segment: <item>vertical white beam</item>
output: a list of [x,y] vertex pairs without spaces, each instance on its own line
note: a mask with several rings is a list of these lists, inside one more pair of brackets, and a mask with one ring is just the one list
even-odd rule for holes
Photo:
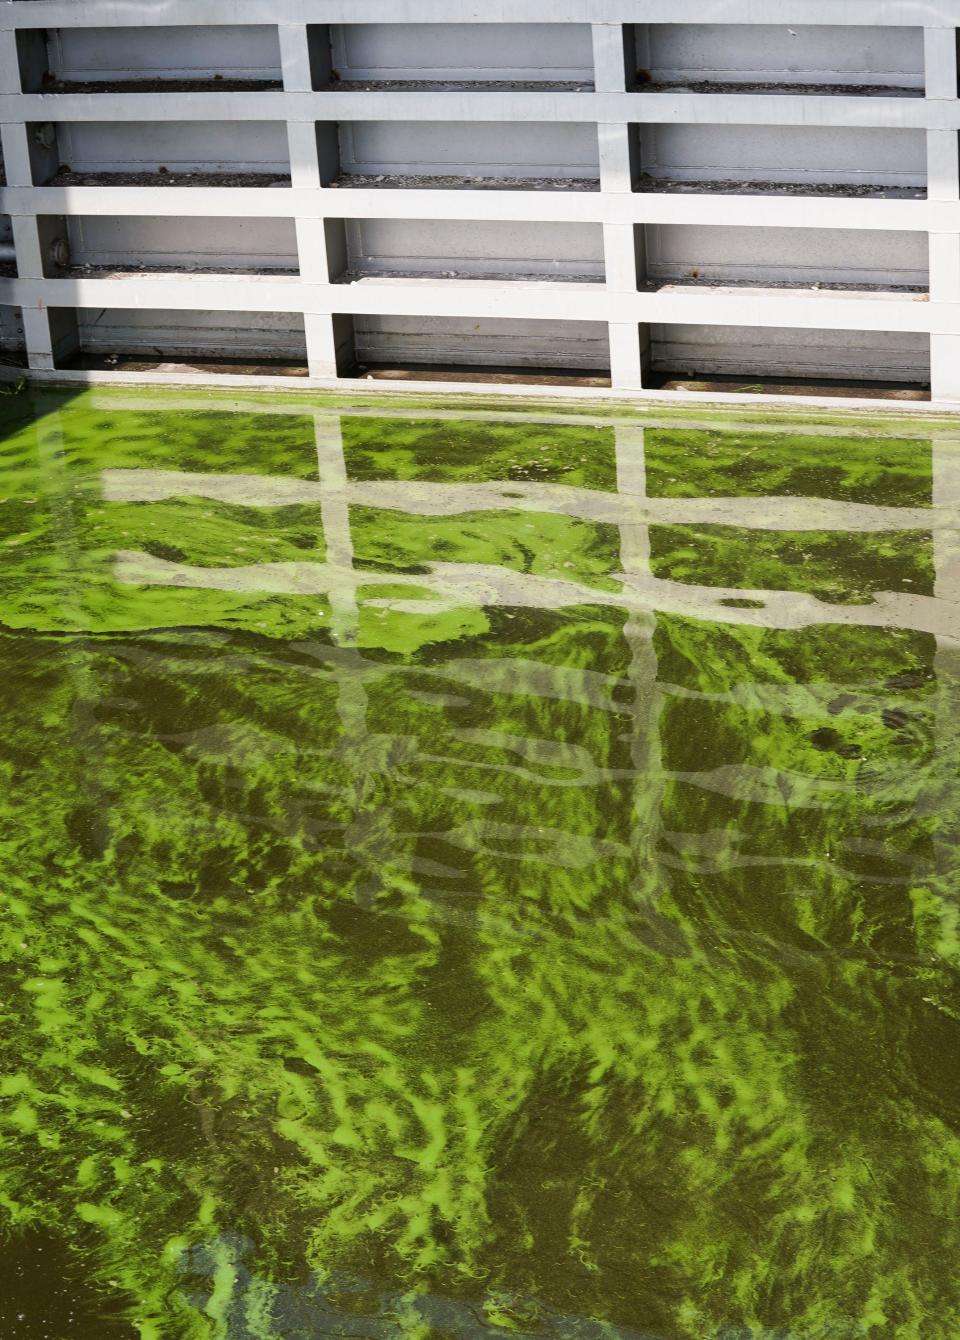
[[960,198],[960,136],[956,130],[927,130],[927,155],[928,195],[931,200],[947,200],[954,201]]
[[36,215],[13,216],[10,217],[16,255],[18,278],[43,278],[43,266],[38,223]]
[[606,281],[607,289],[616,292],[636,292],[638,285],[636,234],[633,224],[604,224],[603,229]]
[[[308,30],[305,24],[280,24],[279,29],[281,60],[285,92],[308,92],[312,90],[312,79]],[[290,158],[292,187],[296,189],[320,188],[321,183],[315,121],[288,121],[287,127]]]
[[324,284],[328,283],[328,272],[325,232],[323,219],[312,218],[296,218],[295,223],[299,261],[300,275],[303,280]]
[[44,371],[52,371],[55,367],[53,341],[48,308],[39,308],[23,307],[22,315],[28,366],[31,370]]
[[[600,159],[601,189],[605,192],[631,192],[633,185],[631,163],[629,126],[623,123],[599,123],[598,128],[598,143]],[[598,92],[626,92],[626,74],[623,25],[595,24],[592,27],[596,88]]]
[[597,92],[623,92],[626,88],[626,72],[624,34],[623,24],[592,24],[592,32],[595,88]]
[[960,303],[960,236],[955,233],[932,233],[929,237],[929,289],[931,302]]
[[[597,127],[601,188],[603,194],[628,194],[633,192],[633,166],[631,150],[631,127],[625,123],[599,123]],[[626,92],[626,76],[625,31],[622,24],[593,24],[592,32],[596,92]],[[607,294],[636,291],[638,282],[634,226],[605,224],[603,230]],[[609,323],[608,328],[612,384],[614,389],[636,390],[642,387],[639,329],[637,324]]]
[[338,376],[336,338],[333,315],[329,314],[306,313],[304,317],[308,363],[308,373],[311,378],[334,379]]
[[633,190],[633,158],[631,150],[631,126],[621,123],[601,123],[597,126],[601,189],[606,194],[631,194]]
[[31,160],[28,141],[29,127],[21,122],[7,122],[0,125],[0,140],[2,140],[3,156],[7,185],[11,187],[33,187]]
[[[310,92],[313,85],[309,32],[306,24],[280,24],[278,28],[284,88],[285,92]],[[316,124],[313,120],[305,122],[288,121],[287,128],[292,188],[320,190],[321,176]],[[302,280],[326,283],[329,274],[322,220],[297,217],[295,221],[299,272]],[[311,376],[336,376],[335,350],[331,373],[324,324],[332,327],[329,317],[313,317],[308,314],[304,317],[307,334],[308,364]]]
[[319,158],[315,122],[288,121],[287,126],[292,189],[319,189],[321,185]]
[[[957,27],[937,28],[924,28],[926,100],[956,100],[958,95]],[[960,197],[960,136],[956,130],[931,130],[927,132],[928,194],[930,199],[957,201]],[[960,303],[960,237],[955,233],[932,233],[929,238],[930,303]],[[932,333],[931,338],[931,396],[934,401],[960,401],[960,334]]]
[[281,23],[278,27],[284,92],[312,92],[312,76],[308,32],[306,24],[293,24]]
[[[956,234],[931,234],[929,239],[930,247],[930,303],[946,302],[960,305],[960,237]],[[960,334],[933,332],[930,337],[931,355],[931,398],[935,401],[960,402]]]
[[642,388],[642,362],[639,324],[635,323],[609,323],[608,328],[612,386],[614,390],[636,391]]
[[16,32],[12,29],[0,30],[0,94],[9,95],[18,95],[21,91],[21,84],[16,41]]
[[931,397],[933,401],[944,401],[960,404],[960,334],[942,334],[934,333],[931,337]]
[[924,28],[924,46],[926,93],[928,99],[951,100],[958,96],[957,44],[957,30],[954,26],[949,28]]

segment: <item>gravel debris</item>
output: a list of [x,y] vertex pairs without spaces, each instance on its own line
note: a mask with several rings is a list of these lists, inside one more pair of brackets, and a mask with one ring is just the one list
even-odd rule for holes
[[[868,183],[782,182],[761,181],[688,181],[642,174],[635,189],[641,193],[740,195],[759,194],[889,199],[927,199],[925,188],[891,187]],[[367,174],[343,173],[328,185],[335,189],[425,189],[574,192],[599,192],[599,179],[409,174]],[[161,172],[76,172],[64,166],[44,184],[51,186],[207,186],[237,188],[290,188],[291,176],[252,172],[169,171]]]
[[60,273],[65,277],[78,278],[122,278],[158,274],[191,274],[238,275],[250,277],[299,277],[299,270],[296,266],[258,270],[228,265],[166,264],[141,263],[121,265],[99,265],[91,264],[73,265]]
[[597,192],[600,188],[599,179],[581,179],[502,177],[450,175],[362,174],[342,174],[329,184],[343,189],[366,189],[373,187],[392,189],[528,190]]
[[197,172],[193,171],[157,172],[75,172],[67,168],[62,168],[45,184],[51,186],[207,186],[230,187],[291,187],[291,177],[264,173]]
[[891,187],[867,183],[777,182],[757,180],[733,181],[729,180],[711,181],[678,180],[642,174],[636,188],[641,193],[677,193],[727,195],[761,194],[851,197],[862,197],[884,199],[927,199],[925,188],[903,187]]
[[266,79],[265,80],[213,78],[203,79],[147,79],[104,81],[46,81],[40,91],[45,94],[68,94],[195,92],[238,92],[283,91],[283,80]]
[[586,274],[573,274],[561,272],[508,272],[448,270],[363,270],[351,269],[342,273],[332,282],[348,284],[373,278],[420,279],[442,279],[507,282],[515,281],[526,282],[582,283],[604,284],[603,276]]
[[721,279],[685,276],[651,279],[640,286],[642,291],[657,292],[666,287],[744,288],[781,289],[797,291],[812,290],[855,292],[876,292],[920,295],[927,296],[929,291],[926,286],[918,285],[878,284],[839,281],[806,283],[786,280],[758,279]]
[[514,81],[492,80],[339,80],[328,83],[321,91],[331,92],[408,91],[538,91],[595,92],[593,81],[560,81],[538,80]]
[[63,365],[71,369],[127,372],[195,373],[298,377],[309,376],[306,359],[296,361],[280,358],[274,360],[227,356],[219,357],[211,353],[165,352],[158,349],[153,356],[139,352],[81,352]]
[[676,372],[659,369],[654,371],[651,381],[652,389],[693,391],[713,393],[723,392],[786,396],[813,396],[835,398],[854,396],[872,399],[898,401],[930,401],[930,391],[927,385],[903,385],[887,383],[844,381],[832,382],[815,379],[794,379],[781,381],[762,375],[756,377],[724,375],[700,376],[696,374],[685,376]]
[[424,364],[393,365],[360,363],[352,375],[362,380],[430,381],[442,382],[551,385],[564,386],[608,387],[612,384],[609,373],[560,369],[542,369]]
[[643,92],[690,93],[699,94],[756,94],[871,97],[924,98],[924,89],[902,86],[756,82],[750,83],[711,81],[704,80],[687,82],[665,82],[659,81],[639,83],[635,91]]

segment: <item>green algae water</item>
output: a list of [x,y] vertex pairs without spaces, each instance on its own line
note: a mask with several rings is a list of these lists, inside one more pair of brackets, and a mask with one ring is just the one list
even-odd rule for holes
[[0,841],[0,1337],[4,1340],[514,1340],[954,1340],[960,1332],[960,738],[960,431],[941,427],[610,416],[257,399],[37,391],[2,401]]

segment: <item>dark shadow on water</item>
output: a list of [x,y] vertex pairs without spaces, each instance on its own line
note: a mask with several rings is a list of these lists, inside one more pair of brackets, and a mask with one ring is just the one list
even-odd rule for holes
[[119,1295],[114,1299],[92,1284],[93,1274],[84,1266],[84,1257],[68,1250],[62,1239],[41,1230],[28,1231],[0,1237],[0,1335],[6,1340],[69,1340],[80,1335],[94,1340],[137,1340],[138,1331],[121,1315],[129,1305],[129,1300]]

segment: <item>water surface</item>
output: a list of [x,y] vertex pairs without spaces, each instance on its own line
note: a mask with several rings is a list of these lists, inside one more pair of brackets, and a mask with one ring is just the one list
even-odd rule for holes
[[0,1335],[5,1340],[510,1340],[515,1336],[581,1340],[953,1340],[960,1332],[959,841],[960,442],[915,420],[890,428],[425,409],[93,392],[13,396],[3,400],[0,884]]

